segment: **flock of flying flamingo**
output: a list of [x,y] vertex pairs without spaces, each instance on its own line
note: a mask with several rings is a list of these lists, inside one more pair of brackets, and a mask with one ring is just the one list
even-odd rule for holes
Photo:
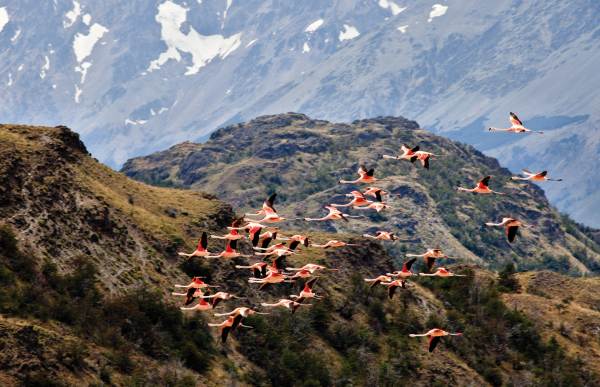
[[[226,235],[209,235],[214,239],[226,240],[226,249],[216,254],[208,251],[208,234],[204,231],[195,250],[189,254],[180,251],[179,255],[189,258],[196,257],[208,259],[225,259],[258,257],[258,261],[244,265],[235,265],[236,270],[250,270],[249,284],[259,284],[259,290],[278,284],[294,282],[305,279],[301,292],[272,302],[263,302],[259,305],[264,308],[286,308],[293,314],[301,307],[310,307],[310,300],[318,300],[324,297],[315,293],[314,288],[318,278],[317,273],[336,270],[312,262],[300,267],[286,267],[284,261],[286,256],[294,255],[302,248],[320,248],[325,249],[359,245],[337,240],[330,240],[324,243],[314,243],[308,235],[298,234],[286,236],[279,234],[279,228],[270,225],[286,221],[303,220],[307,222],[343,221],[363,217],[344,213],[340,208],[381,211],[391,207],[383,200],[389,193],[374,185],[381,181],[374,176],[374,170],[361,165],[356,180],[339,180],[339,184],[368,185],[364,191],[354,190],[345,195],[352,199],[347,203],[324,206],[328,213],[320,218],[303,218],[289,219],[279,215],[275,208],[276,193],[264,200],[261,209],[233,221]],[[419,254],[406,254],[407,259],[400,270],[364,279],[371,287],[386,286],[388,295],[391,300],[398,288],[406,289],[406,282],[409,277],[416,276],[441,277],[463,277],[443,267],[431,272],[437,259],[450,258],[438,247]],[[188,289],[184,292],[172,292],[174,296],[186,297],[181,310],[213,311],[222,301],[244,298],[220,290],[211,294],[211,289],[219,287],[205,283],[201,277],[194,277],[188,285],[174,285],[178,288]],[[252,315],[268,315],[270,312],[262,312],[243,306],[224,313],[215,313],[214,316],[227,318],[220,323],[207,325],[220,328],[221,341],[225,343],[230,332],[240,328],[253,328],[243,324],[244,319]],[[418,146],[413,147],[403,144],[399,156],[382,155],[384,159],[419,161],[424,168],[429,169],[431,159],[441,156],[420,150]],[[487,226],[504,228],[508,242],[514,242],[519,227],[525,227],[524,223],[512,217],[504,217],[500,223],[488,222]],[[462,333],[451,333],[435,327],[424,334],[410,334],[410,337],[429,337],[428,351],[432,352],[443,336],[458,336]],[[457,187],[458,191],[476,194],[488,194],[507,195],[489,188],[491,176],[485,176],[472,188]],[[542,133],[525,128],[516,115],[510,112],[511,127],[506,129],[489,128],[490,131],[503,131],[517,133]],[[524,177],[514,176],[513,180],[548,181],[561,181],[549,179],[546,171],[535,173],[523,169]],[[395,241],[399,238],[392,232],[380,230],[373,235],[363,233],[363,237],[380,241]],[[243,239],[249,240],[254,251],[254,255],[242,254],[237,249],[237,242]],[[418,258],[422,259],[427,272],[414,273],[410,270]]]

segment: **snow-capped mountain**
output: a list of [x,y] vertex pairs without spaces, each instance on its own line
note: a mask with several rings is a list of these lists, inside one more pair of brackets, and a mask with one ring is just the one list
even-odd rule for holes
[[[600,99],[597,90],[600,85],[600,2],[593,0],[559,1],[392,0],[308,0],[298,1],[246,0],[74,1],[0,0],[0,121],[69,125],[78,130],[94,155],[115,168],[131,157],[155,151],[185,140],[200,140],[217,127],[265,114],[294,111],[329,120],[346,121],[380,115],[401,115],[415,119],[426,128],[475,145],[511,168],[548,169],[552,175],[566,179],[564,183],[544,186],[554,204],[587,224],[600,226],[599,174],[592,166],[600,154]],[[543,136],[522,136],[485,132],[486,126],[506,126],[509,111],[515,111],[528,126],[547,131]]]

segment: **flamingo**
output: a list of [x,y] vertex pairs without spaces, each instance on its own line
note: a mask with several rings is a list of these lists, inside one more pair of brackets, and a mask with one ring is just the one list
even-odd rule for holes
[[424,273],[419,273],[420,276],[428,276],[447,277],[463,277],[467,276],[465,275],[456,274],[443,267],[439,267],[435,272],[430,274]]
[[353,206],[354,209],[365,210],[375,209],[378,213],[385,209],[389,208],[393,208],[384,202],[372,202],[366,206],[360,207]]
[[455,333],[450,333],[438,328],[434,328],[427,332],[422,334],[409,334],[410,337],[429,337],[428,351],[433,352],[438,343],[443,336],[460,336],[463,334],[459,332]]
[[394,232],[381,231],[377,231],[374,235],[367,234],[363,234],[363,237],[378,240],[394,241],[398,239]]
[[397,288],[400,287],[404,289],[406,288],[406,281],[402,279],[398,279],[400,280],[395,280],[388,282],[380,282],[380,284],[388,287],[388,299],[392,299],[395,293]]
[[[221,332],[221,340],[223,344],[226,342],[229,332],[233,330],[234,323],[236,323],[235,319],[236,319],[237,315],[236,317],[232,316],[229,316],[226,320],[222,322],[217,324],[211,323],[208,324],[208,326],[215,327],[219,327]],[[240,322],[236,325],[236,327],[238,326],[251,329],[254,327],[244,325]]]
[[259,242],[261,243],[260,247],[263,248],[267,248],[271,242],[277,239],[278,230],[276,229],[271,229],[273,230],[266,231],[266,232],[259,235]]
[[212,285],[206,284],[201,278],[203,277],[199,277],[197,276],[192,278],[192,282],[190,284],[186,285],[174,285],[174,287],[181,288],[196,288],[194,289],[201,288],[209,288],[211,287],[216,288],[220,286],[216,285]]
[[522,171],[525,176],[526,177],[514,176],[513,175],[512,180],[533,181],[561,181],[564,179],[552,179],[547,177],[547,171],[543,171],[535,173],[532,172],[527,169],[522,169]]
[[427,268],[427,272],[430,272],[434,264],[435,264],[435,260],[441,258],[448,258],[448,256],[443,253],[441,249],[428,249],[425,253],[421,254],[406,254],[407,257],[422,257],[425,261]]
[[262,247],[254,247],[253,249],[257,251],[260,251],[270,253],[278,249],[287,249],[286,244],[286,242],[281,242],[264,248]]
[[372,288],[382,282],[391,282],[392,280],[393,279],[389,276],[385,275],[381,275],[377,277],[372,279],[365,278],[364,281],[370,283],[370,288]]
[[238,299],[243,298],[226,292],[218,292],[212,295],[206,296],[201,297],[204,299],[212,299],[211,303],[213,308],[217,308],[215,307],[222,301],[228,300],[234,298]]
[[229,233],[225,235],[222,236],[212,235],[209,237],[217,239],[238,240],[244,238],[244,236],[240,234],[239,235],[238,229],[239,225],[243,219],[244,218],[239,218],[241,219],[235,219],[232,223],[230,227],[228,227],[229,231]]
[[352,206],[357,207],[369,205],[371,201],[367,200],[361,192],[355,190],[350,193],[351,194],[346,194],[347,197],[353,197],[353,199],[349,202],[345,204],[331,204],[331,206],[336,207],[350,207]]
[[409,260],[404,262],[401,271],[396,271],[392,273],[387,273],[388,276],[397,277],[395,278],[399,277],[403,279],[415,275],[411,270],[412,265],[413,265],[417,258],[413,258]]
[[383,196],[388,194],[388,192],[387,192],[382,189],[375,187],[367,187],[367,188],[363,193],[364,196],[370,196],[374,197],[377,201],[382,202],[383,200]]
[[313,247],[322,248],[340,247],[353,246],[361,246],[358,244],[352,244],[337,240],[330,240],[323,244],[312,244]]
[[[263,312],[259,312],[250,308],[246,307],[238,307],[229,312],[221,313],[216,313],[213,315],[218,317],[225,316],[232,316],[236,317],[241,316],[241,318],[246,318],[250,316],[255,314],[262,315],[269,315],[270,313]],[[235,323],[234,325],[234,330],[237,325]]]
[[491,127],[487,129],[490,131],[502,131],[516,133],[532,133],[543,134],[543,131],[537,131],[531,130],[525,127],[522,122],[515,113],[511,112],[509,114],[509,120],[512,126],[508,128],[499,128]]
[[277,260],[275,260],[272,265],[269,269],[267,276],[263,278],[251,278],[247,281],[250,283],[258,283],[262,285],[258,289],[261,290],[272,284],[282,283],[284,282],[293,283],[294,281],[287,275],[281,272],[279,266],[280,266]]
[[274,303],[261,303],[261,306],[266,307],[284,307],[291,310],[291,313],[294,314],[299,307],[302,306],[311,306],[311,304],[303,304],[293,300],[285,299],[279,299],[278,302]]
[[251,269],[255,278],[262,278],[266,276],[267,274],[267,268],[268,264],[265,262],[260,261],[251,265],[246,266],[240,265],[236,265],[235,268],[238,269]]
[[200,297],[198,304],[195,305],[191,307],[180,307],[181,310],[198,310],[203,311],[210,310],[214,308],[214,306],[210,303],[201,298]]
[[399,156],[383,155],[384,160],[385,159],[404,160],[408,160],[412,162],[414,162],[417,158],[415,154],[420,149],[419,146],[412,148],[405,144],[402,144],[401,148],[402,154],[398,155]]
[[[416,159],[420,161],[422,166],[426,169],[429,169],[429,162],[432,157],[440,157],[440,155],[433,154],[433,153],[422,151],[416,151],[415,154]],[[412,162],[415,159],[411,159]]]
[[348,222],[348,218],[359,218],[359,216],[353,216],[342,212],[335,207],[331,206],[325,206],[325,208],[330,212],[325,216],[321,218],[304,218],[305,221],[319,221],[338,220],[342,219]]
[[204,294],[201,288],[199,288],[189,287],[185,293],[174,292],[170,293],[175,296],[185,296],[186,298],[185,303],[184,301],[184,306],[187,306],[191,304],[196,299],[200,298],[204,296]]
[[504,217],[500,223],[494,223],[490,222],[486,223],[485,222],[486,226],[497,227],[504,227],[508,242],[510,243],[514,242],[518,229],[522,226],[526,226],[522,222],[514,218],[508,217]]
[[367,170],[365,166],[361,164],[357,172],[359,176],[356,180],[351,181],[345,180],[339,180],[339,183],[344,184],[372,183],[379,180],[373,176],[374,174],[374,168]]
[[228,227],[229,230],[244,230],[248,232],[248,237],[251,241],[253,246],[257,246],[260,236],[262,229],[267,229],[267,227],[260,223],[253,221],[249,221],[246,225],[238,227]]
[[267,215],[267,213],[276,213],[276,211],[274,207],[274,203],[277,196],[277,194],[273,193],[264,201],[261,209],[254,213],[246,213],[245,215],[255,216],[258,215]]
[[299,234],[295,234],[290,237],[281,237],[280,240],[285,241],[289,241],[293,242],[289,244],[291,249],[293,244],[294,246],[294,241],[304,245],[305,247],[309,247],[310,243],[309,237],[304,235]]
[[211,254],[207,249],[208,242],[207,233],[203,231],[201,238],[198,243],[196,249],[196,250],[191,253],[179,252],[178,253],[179,256],[184,256],[189,258],[194,257],[205,257]]
[[338,271],[338,269],[334,269],[325,267],[326,266],[311,263],[309,263],[300,268],[286,268],[286,270],[291,271],[307,271],[311,273],[312,275],[315,271],[319,270],[323,270]]
[[219,255],[214,255],[206,256],[206,258],[224,258],[228,259],[240,257],[251,257],[251,255],[249,255],[241,254],[240,252],[236,251],[237,241],[238,240],[228,240],[225,250],[218,254]]
[[284,246],[283,247],[279,247],[263,252],[258,252],[254,255],[265,256],[277,255],[277,257],[281,257],[289,255],[296,254],[296,252]]
[[457,190],[460,191],[470,192],[476,194],[490,194],[492,193],[502,195],[506,195],[506,193],[499,192],[491,190],[488,185],[491,178],[491,176],[486,176],[478,182],[476,186],[473,188],[469,189],[461,187],[457,187]]
[[293,276],[290,277],[290,279],[305,278],[303,279],[309,278],[312,276],[312,272],[310,270],[304,269],[297,269],[299,270],[295,272]]
[[323,298],[322,296],[318,296],[313,292],[312,288],[314,284],[317,280],[319,278],[312,278],[312,279],[306,282],[303,289],[302,290],[298,295],[290,295],[290,298],[299,303],[301,303],[305,300],[308,299],[319,299]]

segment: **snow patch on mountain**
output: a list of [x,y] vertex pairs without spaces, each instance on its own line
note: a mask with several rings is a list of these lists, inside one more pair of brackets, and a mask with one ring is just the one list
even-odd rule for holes
[[358,30],[353,26],[345,24],[343,25],[344,29],[344,30],[339,32],[339,37],[338,37],[340,42],[346,40],[351,40],[359,36],[360,34]]
[[310,47],[308,43],[309,42],[304,42],[303,46],[302,53],[306,53],[310,52]]
[[315,32],[317,30],[323,25],[324,21],[323,19],[319,19],[311,23],[305,28],[304,32],[311,33]]
[[258,39],[255,39],[251,40],[251,41],[247,43],[245,47],[247,48],[253,45]]
[[[21,29],[17,29],[14,34],[11,38],[11,43],[15,43],[19,37],[21,33]],[[0,30],[1,32],[1,27]]]
[[82,91],[82,89],[77,85],[75,85],[74,101],[77,103],[80,103],[80,98]]
[[178,62],[182,61],[180,51],[192,54],[192,66],[188,66],[185,75],[192,75],[197,73],[201,68],[205,66],[217,56],[223,59],[238,48],[241,43],[241,33],[235,34],[227,38],[221,35],[212,35],[204,36],[197,32],[194,28],[190,26],[188,35],[182,32],[181,28],[187,17],[187,9],[169,0],[163,3],[158,6],[158,12],[155,19],[161,26],[161,37],[167,46],[167,50],[159,55],[159,57],[151,62],[147,70],[149,72],[157,70],[172,58]]
[[223,18],[221,26],[222,30],[224,27],[225,19],[226,19],[228,11],[230,8],[232,4],[233,0],[227,0],[226,7],[223,14]]
[[408,26],[409,25],[402,25],[397,28],[397,30],[404,34],[405,33],[407,32]]
[[90,28],[89,33],[86,35],[82,33],[76,33],[73,43],[73,49],[76,56],[77,62],[81,63],[85,59],[92,53],[93,49],[96,44],[103,36],[108,30],[107,28],[95,22]]
[[5,25],[9,22],[10,19],[8,13],[6,9],[6,7],[0,7],[0,32],[4,29]]
[[80,73],[81,75],[80,84],[83,84],[85,81],[88,70],[91,67],[92,63],[87,61],[82,63],[81,64],[81,65],[75,67],[75,71]]
[[74,0],[73,3],[73,9],[72,9],[65,14],[65,18],[68,19],[63,21],[63,26],[64,28],[68,28],[72,26],[77,20],[81,14],[81,7],[79,2]]
[[405,7],[401,7],[392,1],[388,0],[379,0],[378,4],[381,8],[390,10],[393,16],[395,16],[402,12],[407,8]]
[[431,11],[430,12],[428,22],[431,22],[434,18],[442,16],[447,12],[449,6],[445,6],[440,4],[434,4]]
[[90,14],[86,14],[82,17],[82,21],[85,25],[89,26],[92,18]]
[[41,79],[44,79],[46,76],[47,72],[50,68],[50,61],[48,55],[44,56],[44,60],[45,62],[40,71],[39,75]]

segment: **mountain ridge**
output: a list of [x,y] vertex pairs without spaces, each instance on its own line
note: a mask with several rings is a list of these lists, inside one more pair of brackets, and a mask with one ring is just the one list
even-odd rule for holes
[[[573,235],[565,231],[560,214],[550,206],[541,188],[534,184],[519,184],[509,178],[513,175],[495,159],[485,156],[471,146],[457,143],[422,130],[416,122],[401,118],[385,117],[355,121],[351,124],[314,120],[303,114],[288,113],[261,117],[246,123],[238,124],[217,130],[205,144],[186,143],[155,154],[130,160],[121,169],[128,176],[153,184],[177,186],[208,191],[246,210],[260,205],[260,198],[278,191],[282,208],[296,216],[304,216],[319,209],[313,203],[318,202],[322,205],[337,201],[351,189],[337,185],[338,178],[355,174],[353,165],[362,164],[375,168],[377,175],[388,180],[382,187],[402,199],[391,199],[393,209],[386,215],[386,210],[363,223],[355,232],[374,231],[384,219],[390,221],[396,231],[414,239],[425,247],[439,245],[445,240],[458,249],[455,253],[474,262],[491,264],[501,267],[500,259],[526,264],[524,268],[547,267],[539,261],[529,267],[526,260],[536,256],[535,242],[525,250],[513,246],[510,254],[483,224],[516,213],[523,219],[536,225],[529,236],[541,243],[570,245],[571,253],[556,245],[555,251],[569,258],[547,257],[540,260],[560,270],[586,271],[598,269],[598,248],[595,242],[575,226],[571,227]],[[432,159],[430,170],[422,170],[407,162],[382,160],[381,154],[397,154],[402,143],[419,146],[443,157]],[[512,193],[509,197],[481,198],[455,192],[456,186],[472,184],[486,175],[493,175],[492,186],[505,187]],[[418,213],[425,209],[432,221],[421,218]],[[464,227],[468,229],[467,236],[458,231]],[[418,237],[421,231],[428,237]],[[513,252],[522,257],[512,257]]]

